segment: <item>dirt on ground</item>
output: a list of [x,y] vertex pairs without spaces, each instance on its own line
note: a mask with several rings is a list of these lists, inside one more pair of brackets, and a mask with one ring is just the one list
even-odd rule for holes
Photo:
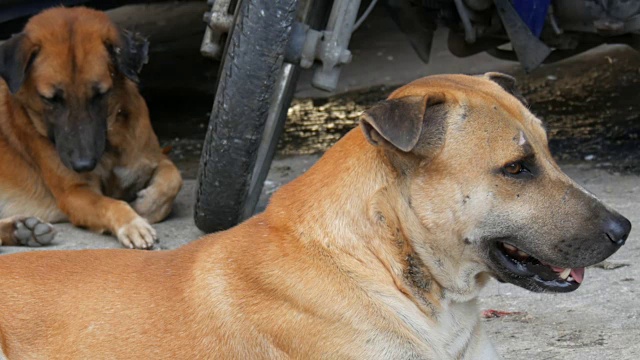
[[[638,145],[640,133],[640,114],[639,109],[640,91],[640,57],[635,51],[622,46],[556,64],[547,65],[531,74],[520,72],[512,73],[518,79],[518,87],[529,103],[531,111],[545,121],[549,136],[551,150],[559,161],[590,161],[596,166],[618,171],[633,172],[640,169],[640,157],[638,153]],[[312,154],[322,152],[358,123],[360,114],[368,107],[389,95],[396,87],[383,86],[328,98],[312,99],[296,99],[290,109],[287,127],[279,146],[282,155]]]
[[[640,168],[638,145],[640,133],[640,69],[640,56],[633,50],[620,46],[559,63],[545,66],[531,74],[515,72],[519,88],[529,103],[530,109],[545,122],[549,136],[552,153],[558,160],[571,163],[585,161],[598,168],[604,168],[614,172],[638,172]],[[371,105],[386,98],[397,86],[378,86],[329,97],[294,99],[289,111],[286,128],[278,146],[278,156],[321,154],[357,124],[361,113]],[[164,116],[154,118],[156,129],[164,145],[171,147],[171,157],[183,167],[186,177],[191,178],[195,176],[207,121],[207,112],[202,108],[198,114],[188,115],[198,110],[191,108],[184,111],[181,123],[163,121]],[[158,99],[152,97],[150,104],[153,110]]]

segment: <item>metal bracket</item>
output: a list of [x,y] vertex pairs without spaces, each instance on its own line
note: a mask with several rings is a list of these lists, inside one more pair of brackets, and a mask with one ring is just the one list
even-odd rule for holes
[[207,3],[212,6],[211,11],[204,14],[203,20],[207,25],[200,50],[203,56],[215,59],[220,60],[224,49],[224,34],[228,33],[233,23],[233,9],[230,9],[231,0],[208,0]]
[[[342,65],[350,62],[353,54],[348,50],[348,46],[360,4],[360,0],[336,0],[333,5],[326,30],[318,31],[306,27],[305,39],[301,46],[300,63],[301,68],[311,68],[316,60],[321,61],[322,65],[316,68],[312,80],[312,85],[325,91],[333,91],[337,86]],[[300,41],[291,41],[290,44],[300,44]]]
[[[335,0],[332,7],[326,30],[322,31],[315,30],[302,23],[296,23],[293,28],[285,56],[286,62],[306,68],[311,68],[317,60],[322,63],[315,70],[312,80],[312,85],[323,90],[332,91],[336,89],[342,65],[351,62],[352,55],[348,48],[361,0]],[[224,34],[228,33],[233,23],[233,11],[230,7],[231,0],[208,0],[208,4],[212,5],[211,11],[204,14],[204,21],[207,25],[200,50],[203,56],[220,60],[224,49]]]

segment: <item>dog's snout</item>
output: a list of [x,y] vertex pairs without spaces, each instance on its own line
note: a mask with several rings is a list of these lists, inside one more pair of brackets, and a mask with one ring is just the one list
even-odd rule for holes
[[624,245],[627,239],[631,229],[631,224],[629,220],[622,216],[618,215],[617,216],[613,216],[606,220],[604,226],[605,235],[607,236],[609,240],[613,242],[615,245],[620,246]]
[[91,171],[95,168],[97,164],[97,160],[94,158],[79,158],[81,159],[76,159],[71,161],[72,169],[77,172],[87,172]]

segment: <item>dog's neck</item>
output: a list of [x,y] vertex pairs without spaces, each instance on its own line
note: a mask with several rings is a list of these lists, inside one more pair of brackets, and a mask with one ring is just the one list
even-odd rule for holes
[[320,245],[339,262],[350,261],[349,270],[360,272],[369,277],[386,277],[386,284],[390,275],[396,288],[430,317],[451,302],[466,302],[474,299],[486,281],[485,276],[470,273],[465,269],[447,267],[440,259],[451,254],[440,253],[441,249],[429,245],[442,243],[444,234],[425,231],[409,203],[408,195],[403,193],[398,174],[386,160],[383,152],[368,143],[359,129],[355,129],[325,154],[308,172],[285,186],[273,196],[267,211],[270,217],[287,216],[287,221],[280,222],[290,227],[296,238],[307,244]]

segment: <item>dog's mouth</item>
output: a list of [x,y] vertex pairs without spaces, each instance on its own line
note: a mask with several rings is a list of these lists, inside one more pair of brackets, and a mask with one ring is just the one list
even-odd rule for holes
[[494,261],[499,267],[497,276],[499,280],[512,283],[532,291],[570,292],[578,288],[584,279],[585,268],[567,268],[557,267],[540,260],[510,244],[505,242],[496,242],[491,252],[492,257]]

